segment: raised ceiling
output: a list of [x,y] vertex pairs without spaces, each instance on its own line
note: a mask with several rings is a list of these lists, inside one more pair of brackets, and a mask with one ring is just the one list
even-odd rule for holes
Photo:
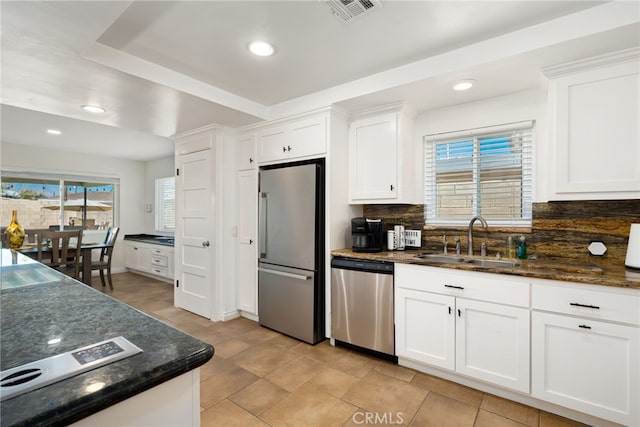
[[[324,1],[303,1],[181,1],[1,2],[2,70],[1,93],[4,142],[45,146],[49,143],[38,136],[34,129],[58,118],[69,130],[79,120],[83,132],[103,135],[124,142],[119,155],[141,161],[169,155],[172,149],[167,136],[213,123],[237,127],[334,103],[351,110],[405,99],[420,111],[536,87],[539,79],[539,67],[638,45],[638,2],[550,1],[383,1],[379,7],[346,24],[333,15]],[[276,55],[266,58],[251,57],[245,46],[259,37],[276,45]],[[105,148],[86,141],[78,132],[64,132],[65,144],[85,153]],[[452,80],[465,77],[478,78],[479,86],[463,95],[449,91]],[[79,109],[80,104],[100,104],[108,110],[105,115],[92,115]]]

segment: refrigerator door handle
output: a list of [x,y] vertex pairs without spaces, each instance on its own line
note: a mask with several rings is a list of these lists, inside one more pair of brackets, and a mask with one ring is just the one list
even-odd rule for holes
[[266,258],[266,244],[267,236],[266,232],[267,218],[267,193],[263,192],[260,192],[259,203],[259,244],[260,258]]
[[309,276],[296,274],[285,272],[263,268],[258,268],[258,271],[261,272],[277,275],[283,276],[300,280],[310,280],[313,276]]

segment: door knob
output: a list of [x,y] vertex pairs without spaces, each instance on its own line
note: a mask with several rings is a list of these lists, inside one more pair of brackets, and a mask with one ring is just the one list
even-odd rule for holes
[[208,247],[210,246],[210,242],[208,241],[204,241],[203,243],[202,241],[202,246],[204,247]]

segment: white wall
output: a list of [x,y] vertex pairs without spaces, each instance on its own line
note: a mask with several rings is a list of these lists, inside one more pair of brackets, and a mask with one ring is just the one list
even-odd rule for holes
[[551,163],[544,160],[550,159],[548,149],[549,136],[547,110],[547,95],[542,89],[533,89],[470,103],[462,104],[444,108],[422,112],[417,118],[415,128],[415,140],[422,148],[423,136],[430,134],[455,131],[527,120],[535,120],[534,161],[534,190],[533,201],[544,201],[547,196],[547,184],[546,177],[550,172]]
[[[145,163],[138,161],[128,160],[104,156],[96,156],[39,147],[37,148],[2,142],[0,164],[3,170],[7,169],[49,173],[57,173],[87,175],[97,177],[115,177],[120,178],[120,193],[117,210],[114,214],[114,220],[121,227],[117,241],[121,241],[125,234],[139,233],[145,229],[144,201],[145,187]],[[116,271],[124,269],[124,249],[122,243],[115,245],[112,269]]]
[[[175,174],[175,156],[171,156],[151,161],[145,163],[144,184],[145,185],[144,194],[144,198],[141,198],[139,202],[143,205],[144,219],[145,223],[144,228],[141,232],[148,234],[167,235],[171,235],[174,233],[167,233],[157,232],[155,229],[155,180],[159,178],[173,177]],[[151,212],[146,212],[144,206],[151,205]]]

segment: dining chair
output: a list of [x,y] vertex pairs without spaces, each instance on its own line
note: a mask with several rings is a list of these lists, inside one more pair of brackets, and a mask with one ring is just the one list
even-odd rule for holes
[[111,264],[112,256],[117,236],[119,231],[119,227],[110,227],[107,231],[104,242],[107,246],[101,249],[100,258],[98,261],[91,261],[91,271],[99,269],[102,286],[106,286],[104,273],[106,271],[110,289],[113,290],[113,287],[111,273]]
[[25,239],[24,243],[27,244],[37,244],[39,237],[43,231],[49,231],[46,229],[25,229]]
[[80,263],[81,253],[80,249],[82,237],[82,230],[63,231],[41,230],[37,242],[38,251],[36,256],[38,261],[67,275],[76,279],[80,280]]

